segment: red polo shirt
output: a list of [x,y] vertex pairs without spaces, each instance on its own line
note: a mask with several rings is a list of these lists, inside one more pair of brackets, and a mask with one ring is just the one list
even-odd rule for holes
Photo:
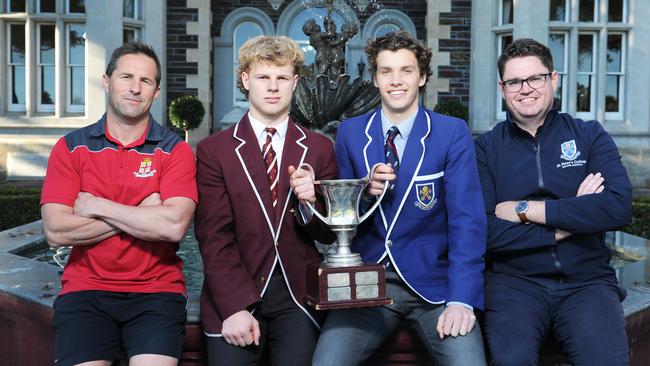
[[[72,132],[60,139],[54,147],[49,159],[40,204],[57,203],[73,207],[78,193],[82,191],[122,204],[136,206],[151,193],[158,192],[163,200],[173,197],[187,197],[197,202],[195,159],[191,147],[172,132],[156,123],[151,116],[147,132],[139,139],[126,147],[110,136],[106,128],[105,114],[97,123]],[[182,262],[176,254],[178,243],[162,242],[147,242],[122,232],[94,245],[74,247],[63,274],[61,294],[86,290],[100,290],[120,292],[164,292],[185,293]]]

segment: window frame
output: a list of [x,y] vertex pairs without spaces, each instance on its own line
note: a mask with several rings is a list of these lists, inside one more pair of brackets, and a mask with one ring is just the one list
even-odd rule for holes
[[125,15],[124,14],[126,7],[125,9],[124,2],[127,0],[123,0],[123,10],[122,14],[123,18],[133,20],[141,20],[141,1],[139,0],[133,0],[134,2],[134,17],[129,17]]
[[[507,25],[513,25],[515,21],[514,18],[514,0],[500,0],[498,3],[498,16],[497,20],[498,20],[497,24],[502,26]],[[505,1],[509,1],[511,5],[512,19],[512,21],[507,23],[504,22],[504,3]]]
[[41,10],[41,6],[42,0],[35,0],[36,4],[35,5],[36,9],[35,9],[37,14],[56,14],[57,12],[57,1],[55,0],[54,7],[54,11],[52,12],[45,12]]
[[141,28],[136,26],[128,25],[125,24],[123,27],[122,36],[123,43],[126,43],[126,40],[124,38],[124,32],[128,31],[132,31],[134,34],[133,40],[138,41],[142,39],[141,32]]
[[6,95],[7,111],[10,112],[26,112],[26,103],[28,96],[27,85],[25,85],[25,94],[23,98],[25,103],[13,103],[12,98],[12,91],[13,77],[12,68],[15,66],[23,65],[25,84],[27,83],[28,64],[27,63],[27,49],[25,49],[25,62],[21,64],[13,63],[11,61],[11,36],[12,32],[11,28],[16,25],[25,27],[27,23],[11,22],[6,23],[6,50],[7,74],[5,90],[7,91]]
[[[499,83],[500,79],[499,71],[497,69],[496,74],[496,89],[497,91],[495,101],[495,117],[499,120],[505,120],[507,113],[507,107],[505,104],[503,93],[501,87]],[[496,49],[496,60],[500,56],[504,47],[504,38],[511,37],[511,41],[514,40],[512,31],[508,32],[504,32],[497,34]]]
[[602,0],[594,0],[593,16],[591,20],[580,20],[580,5],[581,0],[578,0],[576,4],[577,4],[576,11],[576,22],[581,23],[597,23],[599,22],[601,18],[600,9],[600,1]]
[[[66,44],[65,53],[65,69],[64,69],[66,84],[64,96],[65,96],[65,109],[67,113],[85,113],[87,97],[87,75],[86,71],[87,49],[85,42],[85,31],[86,23],[74,22],[69,22],[64,24],[65,30],[65,46]],[[70,63],[70,27],[74,25],[84,25],[84,63],[81,65]],[[72,104],[72,81],[73,73],[71,72],[72,68],[77,68],[82,66],[84,70],[84,104]]]
[[23,11],[17,12],[11,11],[11,0],[7,0],[3,2],[5,6],[4,9],[6,14],[22,14],[26,13],[28,8],[28,4],[29,0],[25,0],[25,10]]
[[[36,25],[36,98],[36,112],[43,112],[52,113],[55,111],[55,107],[57,103],[56,92],[56,76],[57,72],[56,67],[56,55],[54,64],[43,64],[41,61],[41,32],[42,26],[54,26],[54,42],[55,40],[54,49],[56,54],[57,39],[56,38],[56,24],[48,23],[40,23]],[[41,97],[43,89],[42,81],[42,66],[54,66],[55,86],[54,104],[42,104],[42,97]]]
[[[554,20],[550,19],[550,12],[549,15],[549,22],[562,23],[566,23],[570,21],[571,17],[571,6],[570,4],[571,0],[561,0],[564,1],[564,8],[565,12],[563,20]],[[550,7],[550,3],[549,1],[549,5]]]
[[[581,35],[592,35],[592,47],[591,70],[590,72],[581,71],[576,68],[576,79],[573,87],[575,91],[576,99],[576,110],[575,114],[577,118],[586,119],[596,119],[596,97],[600,80],[596,80],[599,55],[598,43],[599,35],[597,32],[591,31],[583,31],[578,31],[578,40]],[[589,79],[590,90],[589,111],[587,112],[577,110],[578,96],[577,88],[578,82],[578,76],[582,75],[588,75]],[[577,48],[579,53],[579,40],[575,47]],[[578,65],[578,59],[576,59],[576,65]]]
[[84,5],[84,11],[83,13],[75,12],[74,13],[70,11],[70,2],[74,0],[64,0],[65,2],[65,14],[69,14],[67,15],[73,14],[71,15],[77,14],[81,14],[86,15],[85,2]]
[[562,86],[561,95],[561,103],[558,107],[559,111],[565,112],[568,110],[569,96],[569,75],[568,70],[570,66],[569,61],[570,55],[569,51],[570,35],[570,31],[560,30],[553,30],[552,28],[549,32],[549,36],[552,34],[560,34],[564,36],[563,55],[563,72],[559,72],[557,68],[557,64],[555,58],[553,61],[555,70],[550,70],[557,72],[558,78],[558,86]]
[[237,33],[240,27],[247,23],[253,24],[254,26],[258,28],[261,34],[264,34],[264,30],[262,26],[253,20],[247,19],[237,24],[233,32],[232,38],[233,50],[232,54],[233,76],[233,97],[232,101],[234,106],[244,108],[249,108],[249,103],[247,99],[244,101],[238,100],[238,96],[242,95],[246,97],[238,88],[238,78],[237,71],[239,66],[238,62],[238,52],[239,50],[234,47],[237,43]]
[[[616,112],[606,112],[606,92],[604,93],[603,108],[605,116],[605,120],[623,120],[625,116],[625,105],[626,67],[627,59],[626,55],[627,51],[627,33],[620,31],[608,31],[606,37],[610,35],[621,35],[621,52],[620,71],[614,72],[607,71],[605,66],[606,73],[604,79],[605,87],[607,86],[607,77],[614,75],[620,76],[618,83],[619,95],[618,104],[620,109]],[[607,55],[608,48],[605,51]]]

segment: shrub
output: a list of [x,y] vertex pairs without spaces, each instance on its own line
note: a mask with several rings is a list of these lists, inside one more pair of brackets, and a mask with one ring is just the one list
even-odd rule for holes
[[468,122],[469,116],[469,112],[468,107],[463,104],[463,103],[456,99],[444,99],[439,102],[434,108],[435,112],[446,115],[456,117],[462,119],[466,122]]
[[169,106],[168,113],[170,121],[174,127],[181,129],[185,131],[191,130],[196,128],[200,125],[205,114],[205,110],[203,104],[196,96],[190,95],[186,96],[182,96],[172,101]]
[[650,196],[637,198],[633,200],[632,217],[630,225],[623,228],[622,231],[641,237],[650,239]]
[[[40,195],[40,190],[36,189],[23,189],[7,190],[3,189],[0,195],[0,207],[3,207],[0,211],[0,231],[8,229],[41,219],[39,203]],[[7,191],[14,191],[8,193]]]

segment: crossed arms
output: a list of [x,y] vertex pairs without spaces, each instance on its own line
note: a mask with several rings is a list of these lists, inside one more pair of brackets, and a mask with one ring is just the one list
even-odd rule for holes
[[153,193],[147,197],[137,206],[130,206],[117,203],[104,198],[98,197],[86,192],[80,192],[75,201],[74,207],[55,203],[45,203],[41,209],[45,234],[49,244],[53,247],[64,246],[91,245],[102,241],[116,234],[123,232],[140,239],[148,241],[160,241],[177,242],[182,238],[190,222],[196,204],[190,198],[182,197],[173,197],[162,201],[158,193]]

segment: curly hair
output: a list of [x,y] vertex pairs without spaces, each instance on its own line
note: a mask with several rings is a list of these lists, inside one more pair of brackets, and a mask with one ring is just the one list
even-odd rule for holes
[[426,47],[410,33],[405,31],[394,31],[386,34],[373,40],[369,40],[365,49],[367,56],[368,62],[370,66],[369,71],[372,77],[376,76],[377,68],[376,60],[379,53],[384,50],[397,51],[401,49],[406,49],[411,51],[415,54],[418,64],[420,75],[426,75],[427,82],[432,74],[432,70],[430,64],[432,57],[432,52],[430,48]]
[[522,38],[516,40],[505,48],[499,57],[497,63],[497,64],[500,77],[502,80],[505,69],[505,65],[510,59],[531,56],[537,57],[547,69],[551,72],[554,70],[552,54],[548,47],[533,39],[529,38]]
[[304,53],[296,43],[288,37],[282,36],[257,36],[247,41],[240,47],[238,55],[237,86],[248,99],[248,91],[244,88],[241,76],[243,72],[249,72],[252,64],[257,63],[269,63],[278,66],[292,65],[294,75],[299,74],[304,62]]

